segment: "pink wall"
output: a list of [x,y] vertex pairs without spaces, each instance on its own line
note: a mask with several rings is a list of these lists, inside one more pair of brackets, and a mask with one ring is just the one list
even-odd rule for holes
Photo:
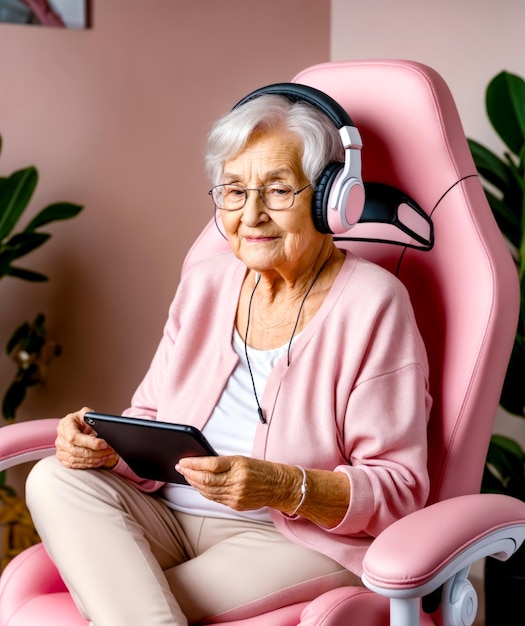
[[[0,24],[0,130],[5,144],[0,160],[0,176],[33,163],[40,171],[40,183],[30,210],[31,215],[50,201],[67,200],[86,205],[83,213],[73,221],[50,226],[52,240],[25,260],[24,265],[49,274],[51,281],[40,286],[6,278],[0,282],[0,350],[16,325],[42,311],[47,315],[52,335],[61,343],[64,353],[52,366],[47,387],[32,389],[19,417],[59,416],[86,403],[103,411],[121,411],[145,370],[159,339],[168,305],[176,287],[183,255],[211,213],[202,166],[202,144],[210,123],[249,91],[266,83],[288,80],[303,67],[329,59],[330,3],[316,0],[265,0],[264,4],[247,0],[206,0],[179,2],[172,0],[94,0],[94,28],[86,31],[63,31],[56,29]],[[15,369],[3,353],[0,357],[0,394],[4,391]]]
[[521,0],[478,0],[472,1],[444,0],[429,3],[418,0],[331,0],[331,59],[335,61],[351,58],[388,58],[411,59],[430,65],[442,75],[454,95],[466,134],[499,152],[503,145],[488,122],[484,104],[485,89],[490,79],[503,69],[525,76],[525,56],[523,52],[523,33],[525,22],[525,3]]

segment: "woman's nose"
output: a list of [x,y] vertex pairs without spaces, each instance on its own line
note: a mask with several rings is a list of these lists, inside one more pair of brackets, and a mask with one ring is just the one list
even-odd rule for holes
[[242,221],[247,224],[251,225],[259,223],[259,222],[268,220],[268,215],[266,212],[266,208],[258,191],[259,190],[248,190],[246,202],[242,210]]

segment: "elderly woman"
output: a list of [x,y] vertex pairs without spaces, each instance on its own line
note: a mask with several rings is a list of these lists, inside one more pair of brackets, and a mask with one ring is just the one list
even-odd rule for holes
[[332,121],[312,104],[277,95],[262,95],[239,106],[218,121],[208,137],[207,164],[214,188],[210,191],[232,251],[200,262],[185,274],[175,296],[158,350],[125,415],[188,423],[201,428],[220,456],[182,459],[176,467],[190,485],[163,484],[136,476],[105,442],[95,437],[83,420],[86,408],[62,418],[58,430],[56,457],[39,462],[28,477],[27,498],[38,531],[83,614],[97,626],[187,625],[209,618],[238,619],[298,601],[310,600],[329,588],[359,583],[364,552],[373,537],[395,520],[424,505],[428,490],[426,467],[426,426],[429,410],[426,356],[406,290],[392,274],[335,246],[332,235],[319,232],[312,217],[312,200],[320,174],[328,163],[345,160],[340,138]]

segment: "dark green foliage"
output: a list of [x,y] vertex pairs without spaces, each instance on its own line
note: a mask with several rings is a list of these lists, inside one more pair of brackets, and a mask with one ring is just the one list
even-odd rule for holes
[[[468,141],[478,171],[484,182],[484,189],[495,218],[502,232],[510,244],[519,274],[521,291],[521,303],[518,327],[510,361],[504,383],[500,403],[509,413],[525,418],[525,213],[525,81],[517,75],[502,71],[491,80],[486,91],[486,111],[492,126],[507,148],[502,158],[472,139]],[[505,437],[494,435],[491,440],[483,482],[483,491],[502,492],[525,500],[525,456],[519,444]]]

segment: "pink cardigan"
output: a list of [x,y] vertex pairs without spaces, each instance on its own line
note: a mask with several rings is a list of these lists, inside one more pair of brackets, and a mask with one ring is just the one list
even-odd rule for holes
[[[349,253],[323,305],[292,346],[290,367],[283,356],[270,374],[261,402],[268,423],[258,422],[252,456],[278,462],[345,472],[351,482],[351,501],[344,519],[334,528],[326,529],[300,517],[292,519],[272,510],[272,518],[277,528],[290,539],[328,555],[359,575],[362,571],[361,561],[372,538],[396,519],[424,506],[428,493],[426,428],[431,402],[428,392],[428,363],[407,292],[398,279],[381,268]],[[185,274],[172,304],[162,338],[147,374],[132,398],[132,406],[123,414],[191,424],[203,428],[238,360],[232,348],[232,334],[239,293],[247,268],[229,252],[201,262]],[[121,460],[114,470],[150,493],[163,484],[137,478]]]

